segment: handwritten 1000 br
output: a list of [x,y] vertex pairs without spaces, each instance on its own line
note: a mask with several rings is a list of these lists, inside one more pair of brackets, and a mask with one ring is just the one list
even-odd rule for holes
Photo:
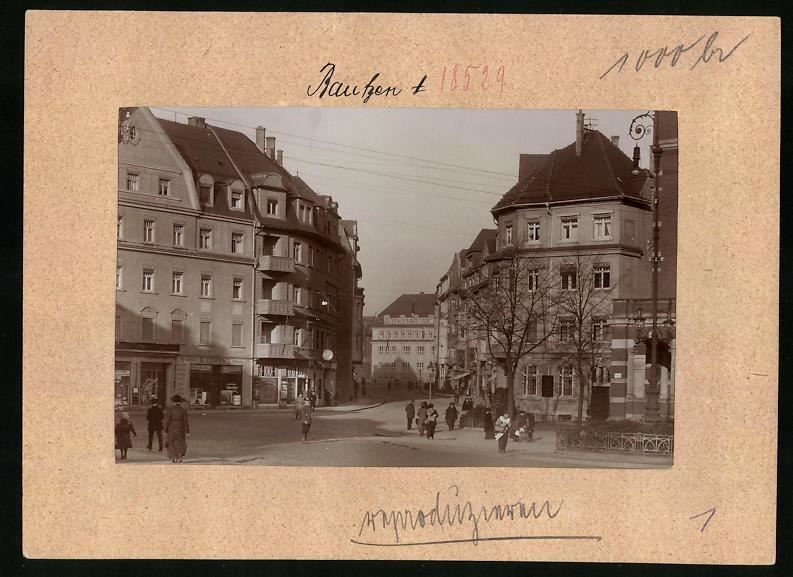
[[453,92],[459,90],[466,92],[470,90],[478,90],[487,91],[492,87],[497,86],[500,97],[503,92],[505,77],[505,66],[496,68],[489,65],[467,65],[463,68],[461,64],[455,64],[449,68],[444,65],[441,80],[441,93],[446,91]]

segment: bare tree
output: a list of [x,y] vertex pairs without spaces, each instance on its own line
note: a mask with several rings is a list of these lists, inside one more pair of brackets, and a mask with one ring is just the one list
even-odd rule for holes
[[579,253],[563,261],[559,268],[561,282],[556,300],[558,311],[560,346],[570,348],[578,382],[578,422],[582,421],[584,400],[589,398],[600,360],[609,347],[607,321],[612,311],[612,295],[614,288],[608,263],[602,262],[597,255]]
[[530,253],[513,250],[500,254],[498,259],[485,264],[482,268],[488,276],[467,290],[464,307],[467,314],[467,327],[466,340],[485,341],[488,354],[503,370],[506,378],[508,410],[514,415],[514,383],[516,374],[521,361],[551,337],[556,329],[557,308],[552,300],[558,291],[554,290],[558,279],[549,270],[546,259],[538,259]]

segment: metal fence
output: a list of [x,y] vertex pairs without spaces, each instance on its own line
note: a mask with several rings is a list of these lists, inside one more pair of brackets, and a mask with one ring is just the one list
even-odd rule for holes
[[597,452],[642,454],[651,455],[673,455],[674,449],[674,435],[667,435],[640,433],[601,432],[583,430],[579,431],[574,428],[556,430],[556,450],[575,450]]

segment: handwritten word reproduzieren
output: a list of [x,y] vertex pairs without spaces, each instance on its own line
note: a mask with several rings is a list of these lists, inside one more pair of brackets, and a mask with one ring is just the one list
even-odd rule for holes
[[505,67],[501,66],[495,69],[488,64],[480,65],[474,65],[468,64],[463,69],[462,65],[456,63],[448,69],[445,65],[442,72],[441,93],[446,91],[453,92],[460,90],[467,93],[470,90],[477,90],[488,91],[493,85],[498,85],[499,95],[502,96],[505,79]]

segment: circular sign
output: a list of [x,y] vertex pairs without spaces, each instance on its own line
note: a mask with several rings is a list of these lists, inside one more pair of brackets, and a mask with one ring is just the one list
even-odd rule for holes
[[326,361],[330,361],[332,360],[334,355],[332,351],[329,349],[325,349],[322,354],[323,359]]

